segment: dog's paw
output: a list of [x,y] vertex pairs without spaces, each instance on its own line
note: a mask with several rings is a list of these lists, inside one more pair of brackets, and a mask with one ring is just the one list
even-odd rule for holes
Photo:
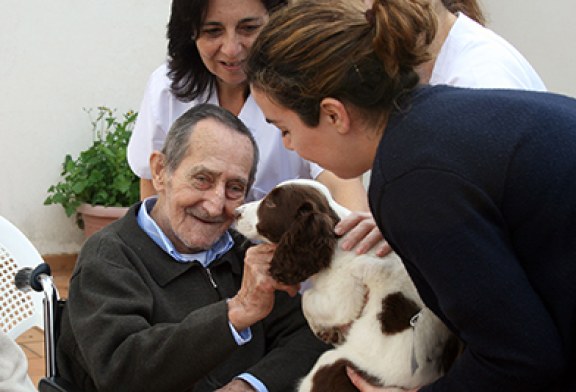
[[350,328],[351,324],[345,324],[345,325],[322,328],[315,331],[316,336],[321,340],[328,344],[337,345],[341,345],[346,341],[346,337]]

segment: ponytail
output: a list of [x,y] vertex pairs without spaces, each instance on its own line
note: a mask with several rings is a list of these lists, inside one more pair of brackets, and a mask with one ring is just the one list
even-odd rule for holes
[[437,27],[436,18],[431,8],[429,0],[375,0],[373,8],[366,13],[374,15],[375,32],[373,42],[374,50],[384,67],[388,75],[392,78],[396,77],[401,70],[411,69],[431,59],[427,49],[435,37]]

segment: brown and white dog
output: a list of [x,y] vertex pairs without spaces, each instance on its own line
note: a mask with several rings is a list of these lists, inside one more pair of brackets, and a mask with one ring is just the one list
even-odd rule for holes
[[398,256],[394,253],[382,258],[372,254],[360,255],[341,249],[334,231],[334,225],[350,212],[335,202],[325,186],[313,180],[291,180],[279,184],[263,199],[239,207],[235,228],[247,238],[278,244],[269,271],[278,282],[295,285],[308,279],[312,286],[303,293],[303,312],[312,330],[320,338],[336,347],[324,353],[300,384],[299,392],[321,392],[357,391],[346,375],[346,365],[354,368],[375,385],[410,389],[430,383],[443,375],[457,355],[459,343],[439,319],[424,305]]

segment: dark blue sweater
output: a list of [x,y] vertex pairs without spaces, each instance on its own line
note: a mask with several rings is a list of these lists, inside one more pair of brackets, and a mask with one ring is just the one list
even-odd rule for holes
[[402,258],[423,299],[466,343],[466,349],[449,373],[422,391],[576,391],[576,100],[552,94],[503,90],[472,90],[440,86],[422,88],[413,94],[405,110],[393,114],[383,135],[374,164],[369,193],[372,212],[385,237]]

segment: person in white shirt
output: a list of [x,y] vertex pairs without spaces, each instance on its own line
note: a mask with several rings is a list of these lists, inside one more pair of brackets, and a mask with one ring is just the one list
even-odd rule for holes
[[168,28],[168,61],[152,73],[147,86],[127,152],[128,161],[132,169],[141,179],[141,199],[155,193],[150,180],[149,159],[153,151],[160,150],[171,124],[188,109],[200,103],[212,103],[223,107],[239,117],[250,129],[256,140],[261,154],[254,185],[245,200],[260,199],[281,181],[296,178],[310,178],[318,180],[328,186],[338,201],[352,210],[368,211],[365,189],[360,179],[342,180],[315,164],[302,159],[295,152],[284,149],[280,130],[267,122],[263,114],[252,98],[242,66],[252,43],[268,19],[269,12],[286,3],[282,0],[174,0]]
[[[485,17],[479,4],[476,0],[430,0],[430,4],[437,18],[437,32],[429,48],[432,59],[417,68],[421,83],[434,85],[443,84],[460,87],[477,88],[506,88],[545,91],[546,87],[538,74],[521,53],[503,38],[484,26]],[[366,7],[372,7],[374,0],[364,0]]]
[[438,24],[437,34],[430,48],[433,59],[420,68],[419,74],[421,82],[434,85],[439,84],[445,84],[460,87],[483,88],[503,88],[545,91],[546,87],[539,76],[522,54],[503,38],[481,24],[484,18],[478,6],[469,8],[473,8],[478,12],[470,16],[462,12],[451,12],[443,3],[449,3],[453,10],[468,9],[459,5],[463,3],[477,3],[473,1],[452,2],[448,0],[431,0],[431,4],[437,16]]

